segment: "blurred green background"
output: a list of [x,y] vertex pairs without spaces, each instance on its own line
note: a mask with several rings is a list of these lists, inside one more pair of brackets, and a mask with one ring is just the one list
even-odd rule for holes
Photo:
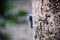
[[[1,35],[0,39],[3,40],[33,40],[32,33],[31,29],[30,31],[29,28],[27,20],[27,16],[32,10],[31,11],[32,7],[32,2],[31,4],[32,0],[7,0],[4,7],[4,9],[5,7],[4,12],[2,16],[0,14],[0,35]],[[1,10],[0,9],[0,11],[1,11]]]

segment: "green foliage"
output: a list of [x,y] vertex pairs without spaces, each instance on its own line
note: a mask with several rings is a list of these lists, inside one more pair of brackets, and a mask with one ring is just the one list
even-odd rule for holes
[[26,16],[27,12],[23,11],[19,11],[17,16]]
[[11,36],[9,34],[5,34],[4,36],[4,40],[11,40]]
[[7,11],[14,6],[13,5],[11,2],[7,2],[5,6],[5,11]]
[[17,17],[12,15],[8,13],[5,13],[5,20],[11,22],[12,22],[12,23],[17,21]]
[[10,14],[7,12],[5,12],[4,16],[7,22],[8,21],[12,23],[16,23],[19,17],[24,16],[27,14],[25,11],[20,11],[17,13],[18,14],[14,16]]
[[18,12],[16,16],[14,16],[9,13],[9,9],[10,9],[14,6],[11,2],[7,2],[5,6],[5,14],[4,12],[3,16],[6,22],[7,21],[8,21],[12,23],[16,23],[18,19],[18,17],[26,16],[27,13],[24,11],[23,10]]
[[12,6],[10,2],[7,2],[7,0],[3,0],[5,1],[1,0],[0,3],[0,18],[1,16],[4,17],[4,12],[10,9]]
[[3,23],[1,24],[0,22],[0,28],[5,28],[5,23]]
[[7,2],[5,7],[5,11],[4,16],[5,20],[11,23],[16,23],[18,19],[18,17],[25,16],[27,13],[24,11],[20,11],[17,13],[18,14],[14,16],[12,15],[8,12],[11,7],[12,9],[13,5],[13,4],[9,2]]

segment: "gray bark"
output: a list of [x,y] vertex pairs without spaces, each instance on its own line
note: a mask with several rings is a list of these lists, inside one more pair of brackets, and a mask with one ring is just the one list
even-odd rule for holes
[[60,1],[58,0],[32,0],[32,7],[33,21],[33,34],[34,40],[60,40]]

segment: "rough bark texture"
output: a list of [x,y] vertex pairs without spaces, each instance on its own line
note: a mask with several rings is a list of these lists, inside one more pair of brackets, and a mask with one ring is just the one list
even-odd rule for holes
[[33,20],[33,29],[34,35],[33,33],[34,39],[35,40],[60,40],[60,0],[32,0],[32,6]]

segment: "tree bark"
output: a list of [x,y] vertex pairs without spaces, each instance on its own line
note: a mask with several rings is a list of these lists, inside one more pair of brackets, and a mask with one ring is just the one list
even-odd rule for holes
[[32,0],[32,7],[33,21],[33,40],[60,40],[60,1],[58,0]]

